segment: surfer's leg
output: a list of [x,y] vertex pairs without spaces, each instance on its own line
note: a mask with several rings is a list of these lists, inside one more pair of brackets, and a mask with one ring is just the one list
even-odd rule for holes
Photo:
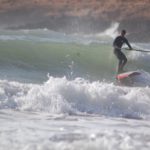
[[118,59],[119,63],[118,61],[117,73],[121,73],[123,70],[124,59],[122,58],[124,58],[121,51],[116,49],[115,48],[114,53]]
[[117,72],[120,73],[122,72],[122,63],[123,63],[121,59],[119,59]]
[[121,58],[122,60],[121,69],[123,72],[123,69],[127,62],[127,59],[125,55],[121,52]]

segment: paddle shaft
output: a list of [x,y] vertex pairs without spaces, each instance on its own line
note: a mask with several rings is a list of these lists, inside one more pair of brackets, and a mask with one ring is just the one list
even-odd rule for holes
[[129,51],[133,51],[131,50],[136,51],[145,52],[150,52],[150,51],[141,50],[135,49],[130,49],[132,50],[125,48],[122,48]]

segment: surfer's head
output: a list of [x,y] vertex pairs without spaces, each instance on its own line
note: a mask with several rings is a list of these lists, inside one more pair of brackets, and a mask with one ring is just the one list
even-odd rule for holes
[[126,32],[127,31],[123,29],[121,32],[121,36],[125,36]]

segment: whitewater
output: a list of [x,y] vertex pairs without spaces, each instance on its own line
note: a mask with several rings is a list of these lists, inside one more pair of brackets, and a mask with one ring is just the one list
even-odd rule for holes
[[[118,23],[114,25],[102,33],[92,35],[78,34],[67,35],[64,33],[55,32],[47,29],[25,30],[1,30],[0,33],[0,122],[1,126],[0,131],[0,150],[67,150],[113,150],[149,150],[150,148],[150,66],[148,62],[150,58],[150,53],[144,53],[133,51],[124,51],[128,58],[127,70],[137,70],[142,73],[136,80],[135,86],[124,86],[116,84],[115,78],[117,61],[113,54],[112,43],[113,39],[117,34]],[[150,43],[131,43],[133,47],[139,49],[150,50]]]

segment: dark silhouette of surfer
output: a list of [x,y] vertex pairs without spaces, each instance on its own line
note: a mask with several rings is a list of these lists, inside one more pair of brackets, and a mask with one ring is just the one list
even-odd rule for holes
[[125,71],[123,69],[125,65],[127,63],[127,59],[123,52],[122,53],[121,49],[123,45],[123,44],[127,44],[127,45],[131,51],[132,49],[132,48],[125,36],[126,34],[126,30],[122,30],[121,33],[121,35],[117,36],[114,41],[113,44],[114,49],[114,53],[118,59],[119,60],[117,72],[118,72],[118,74]]

